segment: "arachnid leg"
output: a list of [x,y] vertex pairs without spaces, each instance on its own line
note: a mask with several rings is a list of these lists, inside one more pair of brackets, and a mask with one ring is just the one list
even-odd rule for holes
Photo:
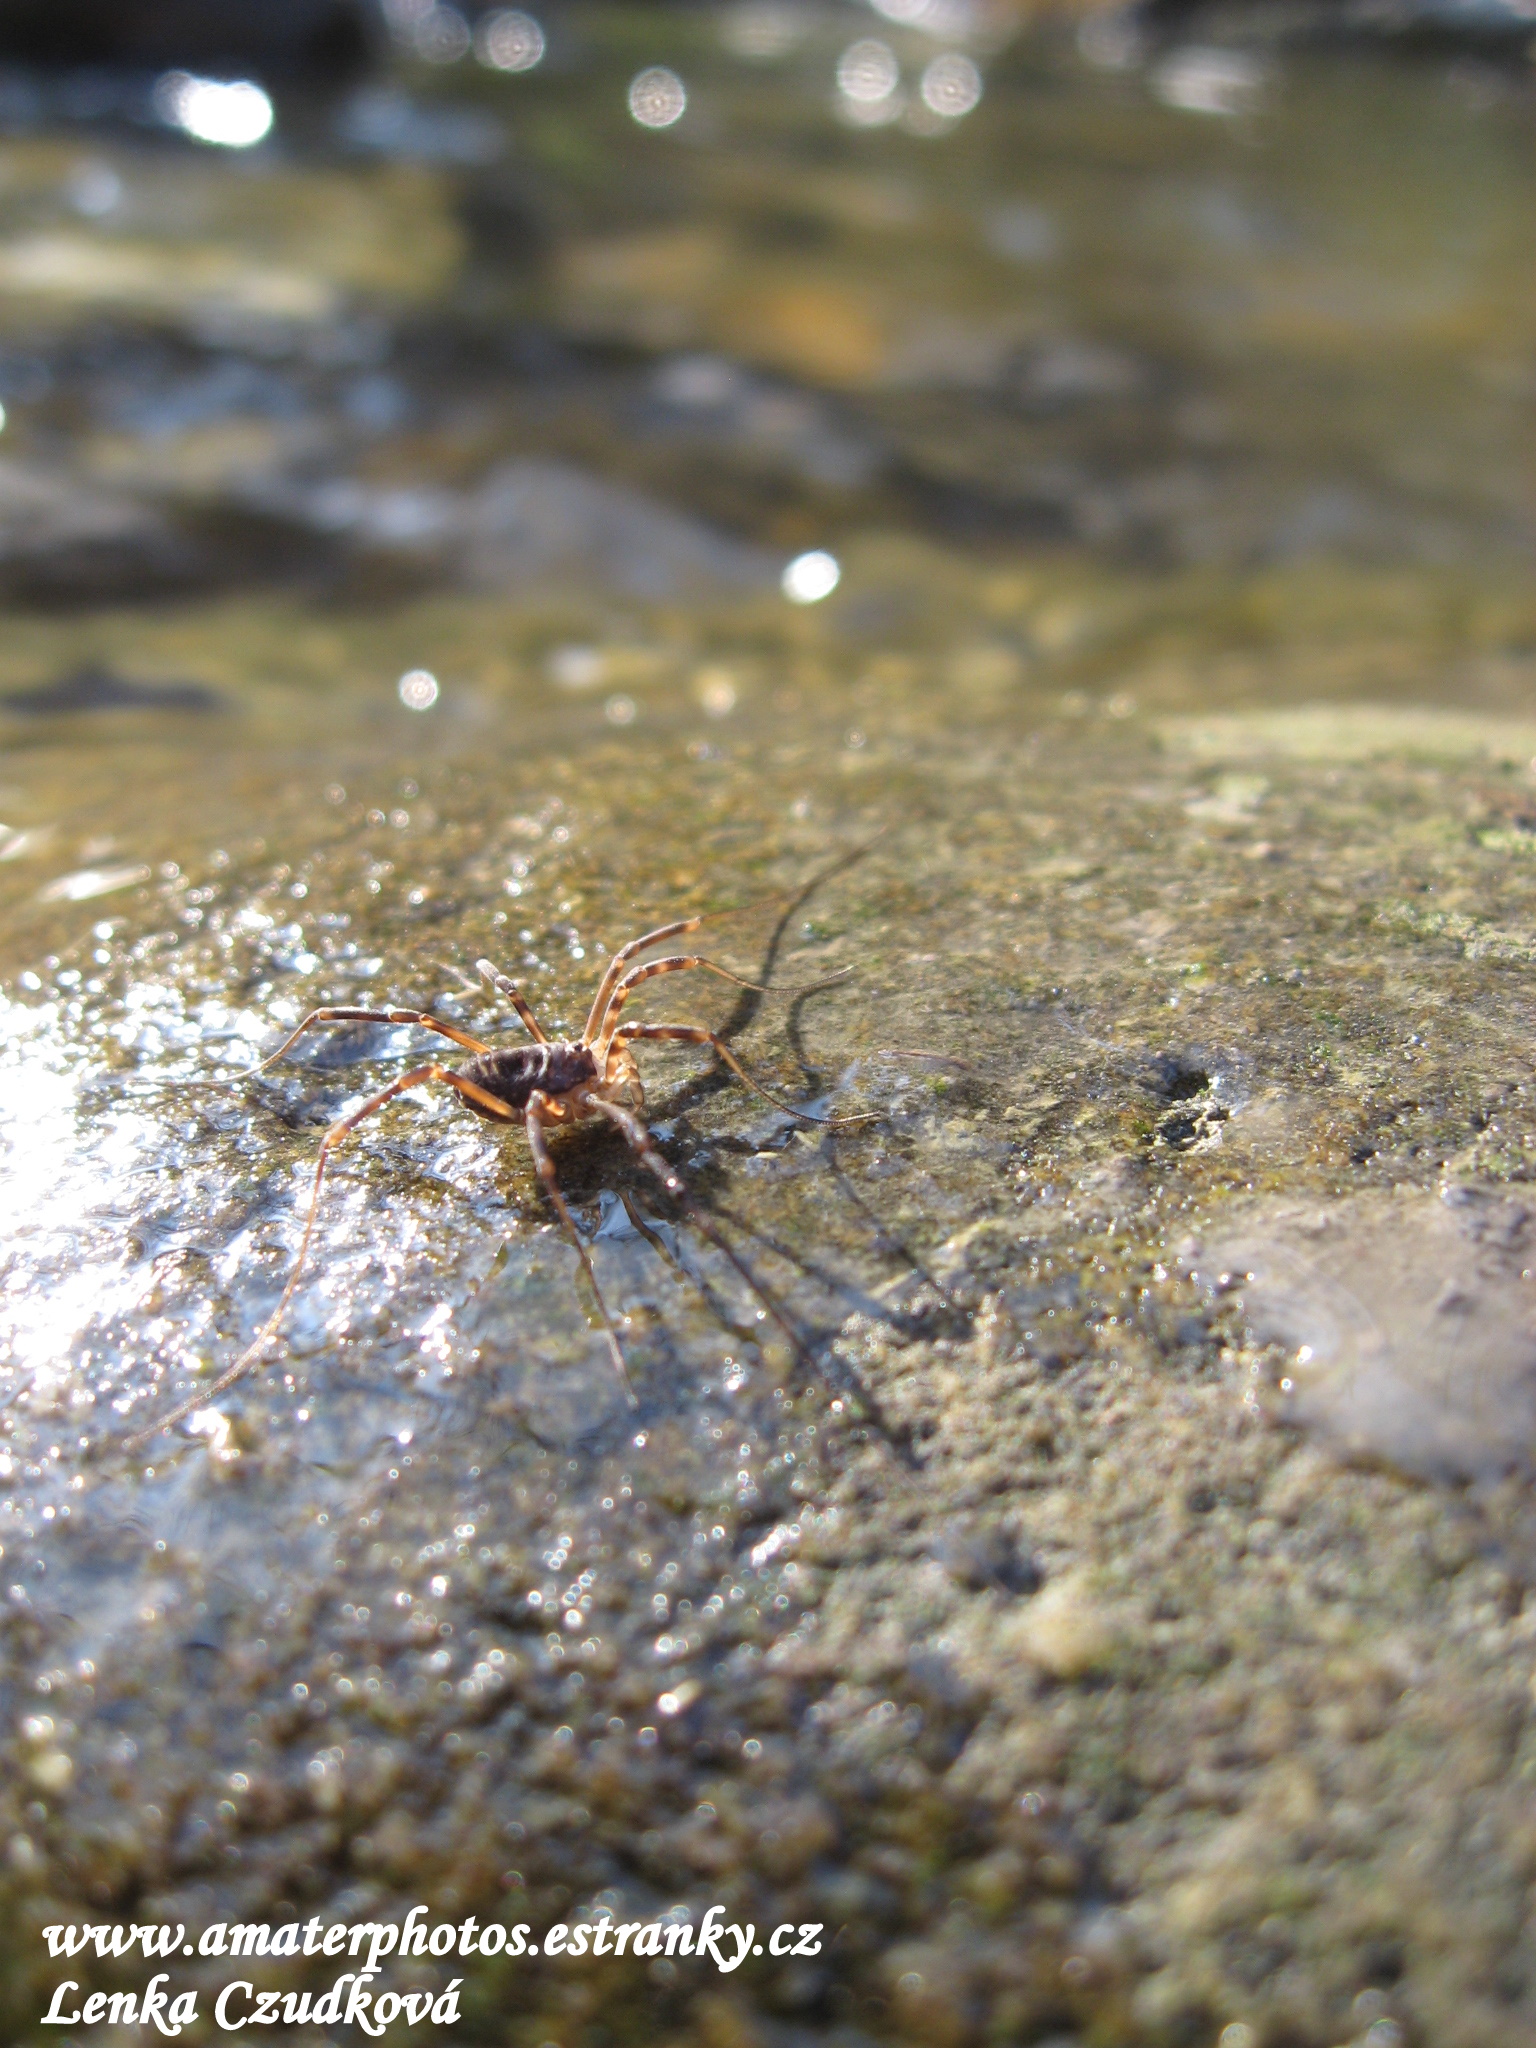
[[607,995],[603,1009],[588,1040],[596,1046],[605,1045],[612,1037],[617,1017],[635,988],[654,976],[700,968],[704,969],[737,986],[761,993],[769,992],[763,986],[746,980],[700,955],[672,955],[643,964],[616,978]]
[[540,1110],[548,1105],[550,1098],[542,1091],[536,1090],[530,1095],[524,1119],[525,1131],[536,1172],[589,1281],[602,1318],[614,1367],[631,1407],[637,1406],[616,1330],[600,1289],[591,1260],[560,1189],[553,1162],[544,1135]]
[[647,1023],[623,1026],[615,1033],[613,1050],[618,1051],[640,1040],[667,1040],[709,1046],[743,1083],[772,1105],[804,1122],[831,1128],[850,1126],[876,1120],[871,1114],[846,1117],[820,1117],[794,1107],[767,1089],[744,1069],[727,1044],[716,1034],[702,1027],[682,1024]]
[[386,1011],[339,1007],[323,1007],[313,1011],[300,1022],[277,1049],[249,1071],[253,1073],[263,1072],[282,1058],[302,1035],[317,1025],[336,1022],[360,1022],[400,1025],[415,1025],[436,1032],[472,1052],[484,1053],[490,1050],[487,1045],[455,1026],[422,1011],[404,1010]]
[[205,1407],[238,1380],[254,1365],[278,1330],[304,1272],[317,1220],[319,1199],[329,1156],[334,1147],[364,1120],[404,1091],[430,1081],[443,1082],[476,1103],[484,1112],[506,1123],[515,1120],[508,1107],[469,1081],[434,1062],[400,1077],[373,1095],[353,1113],[332,1125],[321,1140],[306,1221],[296,1261],[277,1305],[252,1342],[227,1369],[161,1419],[126,1439],[123,1449],[132,1452],[197,1409]]
[[496,969],[490,961],[482,958],[476,961],[477,971],[487,983],[510,1001],[524,1026],[535,1043],[543,1044],[548,1041],[531,1008],[517,986],[510,977]]
[[654,944],[695,931],[703,924],[774,904],[785,904],[785,918],[823,882],[862,859],[886,829],[882,826],[867,842],[838,857],[809,878],[795,893],[777,892],[752,903],[698,915],[658,927],[622,945],[611,958],[596,993],[582,1033],[583,1042],[593,1045],[607,1011],[609,1000],[622,975],[624,965]]
[[[583,1042],[592,1043],[605,1016],[611,995],[622,975],[625,963],[652,945],[696,930],[706,920],[703,914],[658,927],[620,946],[610,960],[597,990],[583,1030]],[[720,916],[731,914],[723,912],[714,914]]]
[[644,1121],[623,1106],[594,1095],[587,1098],[591,1110],[617,1124],[638,1159],[656,1177],[693,1224],[721,1252],[787,1336],[798,1357],[808,1357],[807,1343],[770,1292],[766,1289],[695,1200],[679,1176],[656,1149]]
[[632,969],[618,980],[610,995],[598,1027],[596,1039],[588,1039],[601,1056],[614,1036],[618,1017],[629,997],[637,987],[656,976],[696,969],[703,969],[738,987],[762,994],[806,994],[841,981],[852,969],[844,968],[831,976],[809,984],[759,984],[746,979],[702,955],[678,955],[664,957]]
[[[596,993],[583,1030],[583,1042],[593,1043],[606,1014],[610,998],[621,978],[625,964],[653,945],[697,930],[700,926],[788,900],[781,892],[747,904],[701,914],[661,926],[625,943],[612,956]],[[812,880],[794,901],[800,901],[821,877]],[[760,985],[741,981],[741,986],[758,990]],[[841,861],[825,872],[829,874],[847,862]]]

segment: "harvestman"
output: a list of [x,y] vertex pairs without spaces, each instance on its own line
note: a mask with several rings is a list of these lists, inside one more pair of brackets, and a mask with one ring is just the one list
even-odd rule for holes
[[803,1121],[835,1128],[870,1121],[869,1117],[820,1118],[783,1101],[746,1072],[726,1043],[708,1028],[686,1023],[618,1021],[633,990],[657,976],[698,968],[757,992],[802,993],[830,982],[765,990],[698,954],[676,954],[628,966],[651,946],[697,930],[713,912],[663,925],[619,947],[607,965],[579,1039],[549,1039],[516,984],[484,958],[475,964],[483,980],[512,1003],[533,1044],[497,1050],[427,1011],[324,1007],[313,1010],[252,1073],[260,1073],[285,1056],[300,1037],[315,1026],[346,1022],[418,1026],[437,1033],[474,1055],[461,1071],[430,1061],[391,1082],[327,1130],[320,1146],[305,1226],[295,1264],[273,1313],[240,1357],[207,1386],[124,1444],[131,1452],[218,1396],[253,1367],[278,1330],[305,1269],[329,1155],[347,1134],[397,1096],[424,1083],[439,1082],[455,1090],[478,1116],[501,1125],[522,1122],[536,1172],[594,1292],[614,1366],[628,1398],[634,1403],[622,1350],[588,1254],[559,1186],[544,1130],[597,1117],[616,1125],[632,1151],[696,1226],[724,1255],[797,1346],[802,1342],[779,1308],[656,1149],[644,1119],[644,1085],[631,1047],[642,1041],[671,1041],[708,1047],[743,1083],[770,1103]]

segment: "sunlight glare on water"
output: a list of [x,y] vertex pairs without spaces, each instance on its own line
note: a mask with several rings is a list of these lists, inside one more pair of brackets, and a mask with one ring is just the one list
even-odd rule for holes
[[781,581],[784,595],[794,604],[804,606],[816,604],[831,594],[841,580],[841,568],[836,558],[826,550],[812,550],[794,558],[784,569]]
[[473,33],[476,58],[486,67],[508,73],[521,73],[535,68],[543,58],[546,46],[544,32],[535,18],[520,10],[502,9],[483,17]]
[[98,1128],[94,1144],[82,1152],[79,1130],[80,1075],[61,1072],[55,1060],[58,1024],[53,1005],[33,1008],[6,1002],[0,1012],[0,1162],[0,1239],[8,1249],[0,1341],[12,1367],[26,1376],[32,1395],[66,1381],[72,1348],[95,1317],[127,1303],[119,1271],[73,1254],[83,1221],[148,1134],[148,1121],[134,1114]]
[[251,80],[223,82],[179,71],[166,74],[156,85],[156,104],[166,122],[196,140],[231,149],[248,149],[263,140],[273,127],[274,111],[268,95]]
[[658,130],[670,127],[680,120],[687,107],[686,89],[676,73],[664,67],[652,67],[638,74],[631,83],[628,93],[628,106],[633,119],[642,127]]

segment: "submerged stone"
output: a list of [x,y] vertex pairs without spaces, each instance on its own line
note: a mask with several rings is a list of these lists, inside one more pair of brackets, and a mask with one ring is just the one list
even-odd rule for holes
[[206,712],[221,708],[219,695],[204,685],[190,681],[142,682],[120,675],[103,665],[87,663],[46,684],[0,693],[0,704],[10,711],[42,716],[79,712],[151,710]]

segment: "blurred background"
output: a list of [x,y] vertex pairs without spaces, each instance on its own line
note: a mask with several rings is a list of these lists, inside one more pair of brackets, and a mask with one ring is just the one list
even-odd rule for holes
[[[18,603],[69,606],[280,586],[332,599],[558,579],[628,597],[748,583],[800,549],[901,533],[1004,563],[1075,548],[1117,565],[1169,571],[1318,560],[1437,568],[1519,554],[1531,541],[1521,419],[1531,381],[1525,224],[1531,21],[1519,2],[1053,11],[1002,0],[891,0],[889,5],[550,6],[543,14],[386,0],[16,5],[0,21],[5,425],[0,577]],[[998,641],[1025,660],[1031,636],[1004,616]],[[675,518],[644,536],[633,520],[652,500]]]

